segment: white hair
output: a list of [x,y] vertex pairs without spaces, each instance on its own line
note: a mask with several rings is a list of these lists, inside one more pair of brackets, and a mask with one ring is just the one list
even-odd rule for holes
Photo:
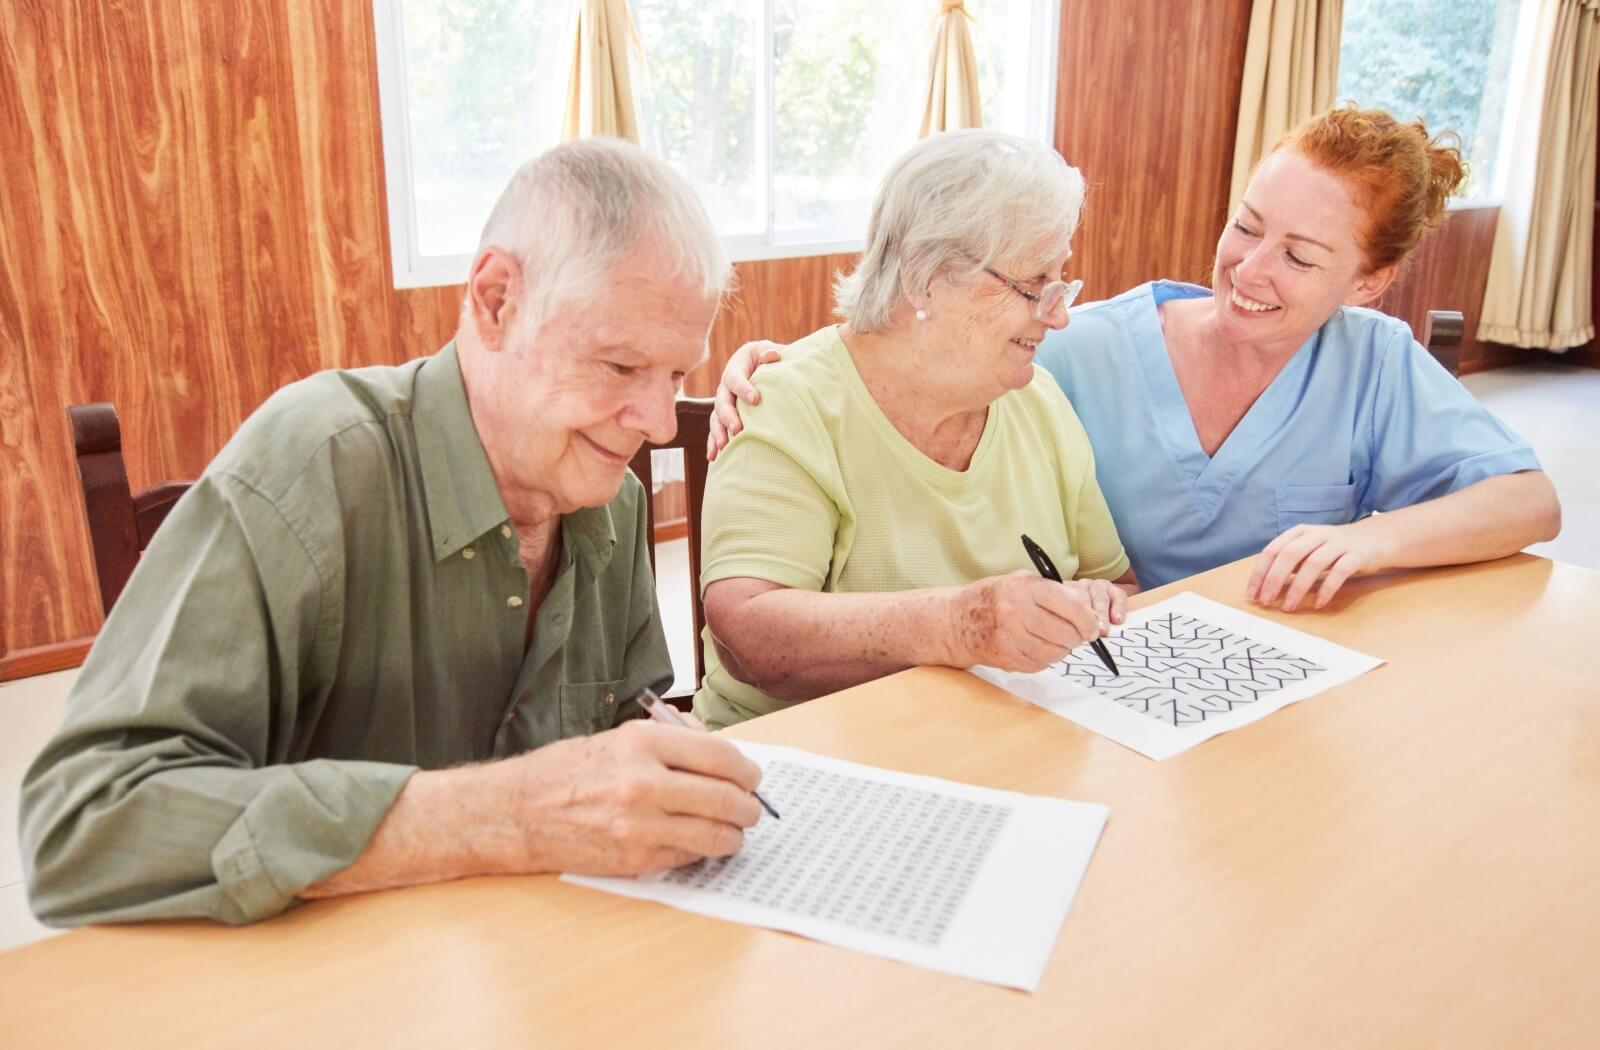
[[655,276],[685,278],[708,296],[720,296],[731,285],[733,271],[705,210],[689,184],[663,161],[633,143],[613,137],[592,137],[556,146],[523,165],[513,176],[489,216],[480,237],[479,252],[495,246],[516,256],[530,276],[522,305],[524,321],[536,330],[559,304],[592,300],[608,288],[609,272],[621,257],[643,244],[661,249],[668,261]]
[[1079,221],[1084,194],[1084,177],[1052,149],[1036,141],[993,130],[971,129],[938,133],[919,142],[898,159],[885,178],[874,201],[864,253],[852,274],[837,276],[834,289],[836,312],[854,329],[865,332],[886,328],[900,303],[923,292],[940,275],[966,276],[1001,262],[1022,266],[1029,275],[1065,252]]

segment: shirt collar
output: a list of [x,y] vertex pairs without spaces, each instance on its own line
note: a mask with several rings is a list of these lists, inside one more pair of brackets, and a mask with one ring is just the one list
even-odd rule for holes
[[[421,365],[415,385],[415,428],[435,562],[448,558],[484,534],[511,522],[470,413],[454,340]],[[564,544],[596,579],[607,568],[618,539],[610,511],[617,499],[607,506],[580,509],[562,517]]]
[[591,578],[598,578],[609,564],[617,541],[612,511],[622,497],[621,492],[606,506],[579,509],[562,517],[563,540],[566,550],[571,551],[589,572]]
[[509,516],[470,413],[454,341],[421,365],[415,384],[414,423],[435,561],[449,557],[485,533],[509,522]]

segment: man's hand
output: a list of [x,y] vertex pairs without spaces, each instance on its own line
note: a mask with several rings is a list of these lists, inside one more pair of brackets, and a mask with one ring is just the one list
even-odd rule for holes
[[677,867],[705,857],[730,855],[742,846],[743,830],[757,823],[762,809],[751,793],[760,781],[760,769],[728,742],[696,729],[632,720],[613,730],[554,743],[517,757],[481,765],[414,773],[355,864],[299,893],[304,899],[327,897],[483,874],[515,874],[565,871],[604,875],[637,875]]
[[781,344],[762,340],[745,344],[732,355],[725,367],[715,397],[714,411],[711,417],[707,448],[707,460],[713,462],[721,449],[743,428],[738,406],[739,401],[758,405],[761,394],[751,379],[760,365],[781,360]]
[[760,769],[728,742],[696,730],[635,720],[594,736],[565,740],[499,764],[503,769],[504,808],[516,819],[523,847],[512,851],[513,866],[520,870],[632,875],[671,869],[707,856],[732,855],[743,843],[743,830],[758,822],[762,811],[751,793],[760,781]]
[[1301,606],[1316,587],[1314,607],[1319,609],[1325,606],[1350,577],[1374,573],[1385,567],[1374,518],[1345,525],[1297,525],[1279,535],[1259,555],[1246,587],[1246,597],[1269,607],[1277,605],[1285,612],[1292,612]]
[[1049,581],[1032,572],[1021,570],[1006,575],[988,578],[956,590],[953,603],[952,636],[953,666],[989,665],[1008,671],[1038,672],[1062,658],[1069,650],[1109,632],[1108,614],[1120,617],[1126,601],[1120,590],[1106,583],[1103,589],[1080,580],[1065,584]]

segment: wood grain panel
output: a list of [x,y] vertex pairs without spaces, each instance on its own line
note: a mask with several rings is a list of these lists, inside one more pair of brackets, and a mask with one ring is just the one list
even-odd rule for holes
[[852,268],[857,258],[853,253],[821,256],[736,263],[737,281],[712,329],[708,361],[685,379],[685,393],[696,397],[713,395],[724,363],[738,347],[755,338],[789,343],[833,321],[831,284],[835,272]]
[[1449,212],[1443,224],[1414,252],[1404,269],[1376,307],[1407,322],[1420,338],[1428,310],[1459,310],[1465,317],[1465,333],[1461,347],[1460,370],[1462,375],[1522,359],[1530,352],[1480,342],[1476,338],[1499,211],[1498,207],[1466,208]]
[[25,0],[0,6],[0,154],[8,158],[0,211],[0,446],[5,459],[0,478],[0,652],[23,650],[92,634],[100,623],[63,412],[68,403],[109,399],[120,413],[133,486],[196,475],[249,413],[276,388],[321,368],[397,361],[434,350],[453,328],[455,309],[447,293],[394,293],[389,272],[370,7],[362,2],[315,5],[263,0],[228,3],[101,4]]
[[1055,142],[1065,158],[1083,171],[1089,184],[1086,212],[1075,245],[1075,273],[1085,281],[1085,299],[1102,299],[1159,276],[1206,283],[1218,233],[1225,218],[1251,0],[1215,0],[1202,4],[1176,4],[1161,0],[1063,0]]

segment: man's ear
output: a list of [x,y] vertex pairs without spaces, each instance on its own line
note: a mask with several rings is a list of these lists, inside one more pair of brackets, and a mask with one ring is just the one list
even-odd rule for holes
[[468,280],[467,295],[470,315],[480,342],[486,350],[497,351],[503,347],[515,321],[523,289],[522,267],[514,256],[500,248],[489,247],[478,256]]
[[1355,306],[1363,306],[1375,301],[1385,292],[1392,283],[1396,275],[1397,265],[1388,265],[1365,275],[1359,279],[1355,287],[1344,300],[1344,305]]

